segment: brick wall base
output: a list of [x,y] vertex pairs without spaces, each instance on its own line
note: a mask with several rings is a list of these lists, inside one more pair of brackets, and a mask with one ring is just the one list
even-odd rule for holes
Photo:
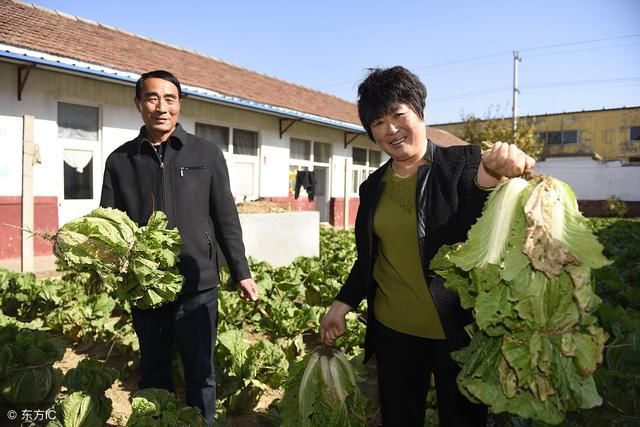
[[[607,200],[579,200],[578,203],[579,208],[585,217],[610,217],[614,216],[607,207]],[[628,201],[623,203],[625,203],[627,210],[625,217],[634,218],[640,217],[640,202],[636,201]]]
[[[21,256],[22,232],[19,228],[21,224],[21,197],[17,196],[0,196],[0,259],[16,258]],[[34,199],[34,223],[35,231],[40,231],[50,233],[55,233],[58,229],[58,212],[57,197],[52,197],[36,196]],[[34,256],[51,255],[52,243],[41,238],[37,237],[27,240],[27,244],[34,244]]]
[[[331,198],[330,202],[329,223],[336,228],[340,228],[344,227],[344,198]],[[359,205],[359,197],[349,198],[348,215],[348,224],[350,228],[354,228],[356,215]]]

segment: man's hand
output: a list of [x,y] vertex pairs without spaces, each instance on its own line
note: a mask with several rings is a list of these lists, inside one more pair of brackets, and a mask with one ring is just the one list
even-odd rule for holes
[[346,330],[346,325],[345,316],[353,308],[347,304],[337,300],[335,300],[330,307],[328,311],[323,318],[320,325],[320,338],[322,343],[329,345],[334,345],[337,338],[343,335]]
[[240,294],[241,298],[246,300],[257,301],[259,296],[258,293],[258,288],[256,282],[252,278],[242,279],[239,283],[240,289]]
[[479,186],[488,188],[496,186],[504,177],[515,177],[520,176],[527,171],[533,168],[536,161],[514,145],[497,141],[491,148],[483,152],[483,158],[478,170],[476,179]]

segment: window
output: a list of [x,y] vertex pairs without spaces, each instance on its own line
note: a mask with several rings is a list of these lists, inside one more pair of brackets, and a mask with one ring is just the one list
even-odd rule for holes
[[100,145],[99,136],[99,108],[95,107],[62,102],[57,102],[57,113],[58,137],[61,141],[63,152],[62,170],[63,182],[63,200],[92,200],[94,196],[94,161],[97,154],[99,160]]
[[93,155],[92,151],[78,150],[69,150],[65,149],[63,153],[64,198],[65,200],[76,199],[93,199]]
[[70,139],[78,139],[96,141],[98,140],[98,129],[99,119],[98,108],[94,107],[58,102],[57,120],[58,128],[58,137]]
[[229,146],[229,128],[227,127],[205,124],[200,123],[196,123],[195,132],[196,135],[214,143],[224,152],[228,152]]
[[369,175],[381,165],[381,152],[377,150],[373,150],[355,147],[352,147],[352,193],[357,194],[360,185]]
[[578,144],[578,130],[566,130],[564,131],[557,131],[543,132],[539,133],[539,137],[545,144],[550,145],[555,145]]
[[316,176],[316,196],[325,195],[325,184],[326,175],[331,157],[332,147],[330,143],[319,142],[315,141],[297,138],[290,138],[289,187],[289,192],[291,196],[295,194],[295,181],[298,170],[314,171]]
[[630,140],[633,141],[640,141],[640,126],[631,126],[630,129]]
[[359,165],[366,166],[367,162],[367,152],[368,150],[360,148],[354,147],[353,148],[352,152],[353,164],[355,165]]
[[[257,156],[258,150],[258,133],[253,131],[238,129],[233,129],[228,127],[215,125],[205,124],[196,122],[195,133],[196,135],[214,143],[224,152],[239,155]],[[230,133],[234,134],[233,135],[230,148]]]
[[311,141],[294,138],[290,138],[290,158],[300,160],[311,160]]
[[324,163],[329,163],[331,155],[331,145],[327,143],[315,142],[313,146],[314,160],[315,162]]
[[258,157],[258,132],[216,125],[195,122],[195,134],[217,145],[223,152],[229,170],[231,190],[236,200],[251,199],[257,197],[258,189],[259,166]]
[[258,133],[253,131],[244,130],[238,129],[234,129],[233,134],[233,154],[253,156],[257,156],[258,152]]

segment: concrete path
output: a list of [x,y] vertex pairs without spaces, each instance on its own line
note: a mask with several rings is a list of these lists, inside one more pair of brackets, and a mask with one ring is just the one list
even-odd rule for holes
[[[35,256],[32,268],[25,268],[25,271],[30,271],[36,273],[53,273],[56,271],[55,260],[55,256],[51,255],[47,256]],[[0,268],[6,269],[11,271],[20,272],[21,270],[21,258],[11,258],[9,259],[0,259]]]

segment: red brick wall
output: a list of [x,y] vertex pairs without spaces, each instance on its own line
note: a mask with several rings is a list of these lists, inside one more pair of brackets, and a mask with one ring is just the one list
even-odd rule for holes
[[[329,221],[332,226],[339,228],[344,227],[344,198],[331,198],[330,202],[330,206]],[[359,206],[359,197],[349,198],[349,219],[348,217],[349,227],[354,228],[356,214]]]
[[[21,198],[18,196],[0,196],[0,259],[15,258],[21,256],[21,230],[17,228],[21,223]],[[48,197],[38,196],[34,198],[34,223],[35,231],[42,231],[50,233],[55,233],[58,228],[58,220],[57,197]],[[27,240],[28,245],[34,242],[34,255],[38,256],[51,254],[52,243],[37,237]]]
[[[587,217],[609,217],[611,214],[608,209],[605,200],[579,200],[578,203],[580,211]],[[640,217],[640,202],[631,201],[629,202],[625,202],[628,210],[625,216],[636,218]]]

